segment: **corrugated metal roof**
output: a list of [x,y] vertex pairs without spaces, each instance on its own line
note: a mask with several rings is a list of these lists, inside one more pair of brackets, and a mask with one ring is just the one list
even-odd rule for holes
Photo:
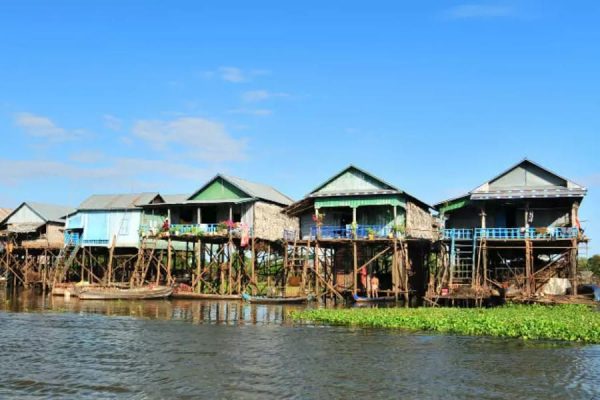
[[274,188],[270,186],[263,184],[248,181],[237,177],[229,176],[222,176],[222,177],[253,197],[262,199],[284,205],[289,205],[293,203],[293,199],[283,194]]
[[167,204],[173,204],[182,203],[186,201],[189,197],[189,194],[161,194],[161,196]]
[[[287,206],[293,203],[293,200],[270,186],[245,180],[237,177],[229,176],[218,174],[198,190],[187,198],[191,199],[207,187],[213,182],[218,179],[222,179],[235,186],[242,191],[253,198],[260,199]],[[219,201],[225,204],[226,201]],[[189,201],[193,203],[192,199]]]
[[114,194],[102,195],[93,195],[86,199],[78,208],[80,210],[99,210],[122,209],[132,209],[149,204],[160,194],[155,192],[146,192],[144,193]]
[[47,221],[54,222],[64,222],[64,217],[75,210],[71,207],[65,206],[45,203],[35,202],[26,202],[26,204]]
[[[475,200],[510,199],[527,198],[553,198],[576,197],[584,197],[587,192],[586,188],[573,182],[530,160],[525,158],[478,187],[464,195],[457,198],[458,199],[465,197]],[[530,187],[515,186],[498,189],[485,188],[485,186],[497,180],[520,166],[529,164],[564,181],[567,186],[552,186]],[[439,202],[434,207],[438,208],[443,206],[454,199]]]
[[55,222],[60,223],[64,222],[64,217],[74,211],[73,208],[66,206],[52,204],[37,202],[23,202],[23,203],[3,217],[0,221],[0,225],[5,223],[8,219],[20,209],[26,206],[30,208],[44,220],[47,222]]

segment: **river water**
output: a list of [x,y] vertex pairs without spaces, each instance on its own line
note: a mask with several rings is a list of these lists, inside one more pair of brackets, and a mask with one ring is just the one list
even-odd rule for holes
[[178,301],[106,302],[66,300],[24,293],[12,297],[0,291],[0,398],[123,398],[146,399],[196,398],[217,399],[424,399],[428,398],[507,399],[529,398],[550,399],[591,399],[600,397],[600,346],[410,333],[390,330],[296,325],[286,315],[294,307],[251,305],[233,302]]

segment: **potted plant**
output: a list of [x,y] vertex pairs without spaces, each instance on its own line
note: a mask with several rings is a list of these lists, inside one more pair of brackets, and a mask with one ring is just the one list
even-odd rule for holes
[[405,232],[405,226],[403,225],[397,224],[393,226],[392,230],[396,237],[399,238],[403,236]]
[[375,238],[375,233],[376,233],[374,229],[369,227],[367,230],[368,239],[370,240],[374,240]]

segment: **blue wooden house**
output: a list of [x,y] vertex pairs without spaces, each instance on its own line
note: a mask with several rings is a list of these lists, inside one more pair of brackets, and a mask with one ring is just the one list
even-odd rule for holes
[[152,193],[139,193],[104,195],[92,195],[79,206],[76,211],[68,215],[66,223],[65,244],[70,245],[80,245],[84,247],[105,247],[138,248],[140,243],[140,228],[143,218],[143,211],[142,207],[150,204],[163,203],[164,199],[157,192]]

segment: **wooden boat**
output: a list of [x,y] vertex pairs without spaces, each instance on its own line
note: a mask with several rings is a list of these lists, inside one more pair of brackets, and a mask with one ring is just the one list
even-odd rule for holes
[[256,296],[252,296],[246,294],[242,295],[244,300],[250,303],[257,304],[300,304],[308,302],[309,299],[308,296],[286,297],[276,297]]
[[187,299],[210,300],[227,300],[231,301],[242,300],[242,295],[229,295],[211,294],[188,292],[179,292],[175,292],[170,296],[174,299]]
[[78,295],[80,300],[135,300],[158,299],[168,298],[173,292],[173,287],[161,286],[146,287],[125,289],[110,287],[112,288],[81,288]]
[[357,303],[368,303],[387,302],[391,302],[396,301],[396,297],[394,296],[372,297],[371,298],[357,295],[353,295],[353,300]]

